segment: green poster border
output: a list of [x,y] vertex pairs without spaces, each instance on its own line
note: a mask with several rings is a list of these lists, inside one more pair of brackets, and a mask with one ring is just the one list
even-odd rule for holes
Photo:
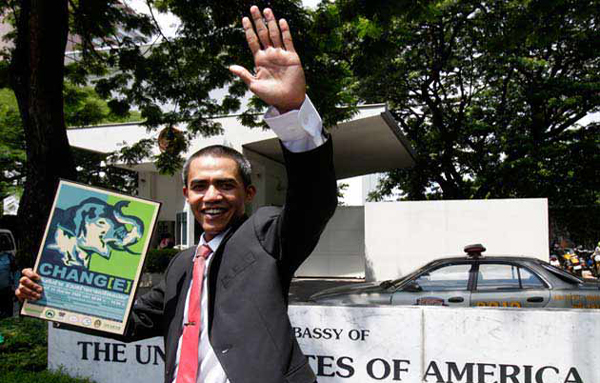
[[[128,295],[128,302],[122,322],[96,317],[93,312],[85,313],[78,311],[70,311],[66,309],[58,309],[25,300],[21,310],[21,314],[55,322],[62,322],[70,325],[97,330],[101,332],[120,334],[124,333],[139,283],[147,252],[156,229],[156,224],[162,203],[141,197],[127,195],[104,188],[94,187],[64,179],[60,179],[55,195],[54,200],[37,256],[34,269],[37,273],[42,257],[44,248],[55,213],[61,186],[65,185],[102,194],[107,196],[107,202],[114,202],[115,199],[136,202],[143,204],[147,210],[141,217],[128,210],[128,215],[134,215],[143,221],[145,229],[145,233],[142,241],[135,245],[135,252],[140,252],[132,288]],[[96,266],[100,257],[97,253],[90,261],[90,271],[92,262],[95,262],[94,271],[119,277],[118,273],[111,272],[105,268]],[[113,261],[111,255],[111,269],[113,263],[122,261],[117,257]]]

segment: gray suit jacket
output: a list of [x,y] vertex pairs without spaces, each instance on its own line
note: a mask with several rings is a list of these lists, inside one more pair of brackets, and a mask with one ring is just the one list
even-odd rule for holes
[[[283,148],[288,176],[288,187],[285,206],[281,208],[269,207],[260,209],[250,217],[235,223],[215,254],[208,271],[209,317],[209,335],[212,346],[231,383],[314,383],[315,377],[292,332],[287,313],[289,287],[293,274],[314,248],[327,222],[333,214],[337,205],[335,176],[333,171],[331,138],[324,145],[308,152],[292,153]],[[191,282],[194,248],[179,253],[172,261],[161,284],[136,300],[124,339],[130,341],[161,335],[165,342],[165,383],[172,383],[178,340],[181,334],[186,292]]]

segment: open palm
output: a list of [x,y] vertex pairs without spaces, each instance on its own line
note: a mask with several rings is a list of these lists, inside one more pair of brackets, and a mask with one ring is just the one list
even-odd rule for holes
[[271,9],[265,9],[264,14],[267,25],[263,20],[263,16],[257,7],[253,6],[251,10],[256,33],[248,17],[242,20],[248,44],[254,56],[255,68],[255,74],[251,74],[248,70],[240,66],[234,65],[229,69],[235,74],[241,78],[248,86],[250,90],[267,103],[277,108],[280,113],[299,108],[304,100],[306,92],[306,86],[304,74],[299,57],[295,51],[287,22],[282,19],[277,23]]

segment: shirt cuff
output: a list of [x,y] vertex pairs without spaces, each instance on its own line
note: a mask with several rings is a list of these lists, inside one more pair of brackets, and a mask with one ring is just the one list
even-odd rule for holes
[[314,149],[322,145],[326,140],[323,134],[322,121],[319,115],[308,96],[306,96],[304,101],[299,110],[292,110],[280,115],[276,108],[270,106],[264,116],[265,121],[278,137],[286,148],[292,152],[302,152]]

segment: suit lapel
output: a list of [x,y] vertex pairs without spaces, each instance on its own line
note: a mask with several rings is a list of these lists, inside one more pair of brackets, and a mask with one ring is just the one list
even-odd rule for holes
[[245,215],[234,223],[223,239],[217,250],[213,255],[213,258],[210,263],[208,273],[208,311],[209,335],[212,328],[216,295],[215,293],[217,285],[217,281],[219,277],[224,253],[227,247],[227,243],[237,230],[247,219],[247,215]]
[[180,277],[173,278],[177,286],[170,286],[176,290],[174,291],[179,291],[177,298],[177,303],[174,315],[173,324],[170,326],[171,332],[167,338],[169,341],[171,349],[175,351],[170,354],[170,360],[167,361],[167,366],[173,366],[175,362],[177,346],[180,337],[182,333],[183,321],[183,316],[185,308],[185,303],[190,284],[192,279],[193,271],[193,260],[196,250],[196,246],[195,246],[186,250],[180,256],[184,258],[181,263],[181,270],[174,270],[173,272]]

